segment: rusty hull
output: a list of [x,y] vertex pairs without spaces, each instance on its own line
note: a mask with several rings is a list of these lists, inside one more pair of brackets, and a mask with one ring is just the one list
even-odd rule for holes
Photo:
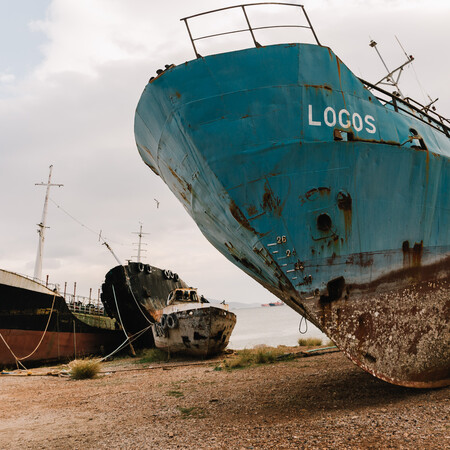
[[445,123],[402,105],[399,99],[380,100],[327,48],[306,44],[281,44],[200,58],[170,69],[144,89],[135,115],[135,137],[142,159],[170,188],[214,247],[255,280],[325,332],[354,362],[377,377],[401,386],[434,387],[450,383],[449,323],[450,279],[450,130]]
[[317,321],[319,326],[352,361],[375,376],[391,383],[409,387],[424,388],[444,386],[450,384],[450,349],[449,340],[450,332],[448,319],[450,315],[450,257],[441,262],[425,267],[399,270],[367,285],[345,285],[345,279],[341,279],[338,293],[333,296],[318,295],[303,301],[306,308]]
[[159,323],[153,325],[152,328],[156,347],[170,353],[183,353],[195,356],[200,356],[204,357],[217,354],[224,350],[228,344],[232,332],[236,322],[236,314],[214,306],[205,306],[200,308],[190,309],[173,312],[177,317],[177,326],[174,328],[162,328]]

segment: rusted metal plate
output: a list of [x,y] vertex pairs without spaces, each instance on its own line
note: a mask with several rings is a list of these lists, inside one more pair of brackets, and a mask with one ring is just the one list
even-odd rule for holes
[[205,306],[201,308],[180,310],[180,311],[170,313],[176,316],[173,327],[167,325],[163,327],[158,324],[153,325],[153,332],[156,347],[171,353],[176,353],[180,352],[196,356],[210,356],[219,353],[225,349],[228,343],[236,322],[236,314],[214,306]]

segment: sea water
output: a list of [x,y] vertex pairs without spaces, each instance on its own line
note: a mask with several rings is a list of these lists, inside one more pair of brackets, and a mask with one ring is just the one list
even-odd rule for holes
[[329,340],[328,337],[312,324],[304,319],[296,312],[284,304],[283,306],[267,307],[260,307],[236,309],[230,310],[236,314],[237,320],[236,325],[231,335],[228,348],[233,349],[237,349],[252,348],[258,345],[276,346],[281,345],[293,346],[298,345],[298,338],[320,338],[325,345]]

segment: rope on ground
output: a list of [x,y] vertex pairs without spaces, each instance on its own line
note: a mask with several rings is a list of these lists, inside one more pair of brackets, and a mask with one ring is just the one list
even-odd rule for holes
[[[216,364],[222,360],[205,360],[203,361],[184,362],[176,363],[161,363],[143,367],[138,367],[127,369],[119,369],[103,370],[98,373],[102,374],[106,374],[122,372],[138,371],[158,369],[168,369],[180,367],[195,366],[203,366]],[[276,359],[280,361],[285,359],[318,356],[334,353],[341,351],[335,346],[330,347],[325,347],[313,349],[305,351],[293,352],[281,355]],[[68,376],[68,373],[58,372],[34,373],[28,371],[25,373],[4,372],[0,372],[0,376],[4,375],[15,376]],[[141,333],[147,329],[144,329],[129,338],[137,339]],[[100,362],[109,357],[109,355],[98,361]],[[122,346],[126,345],[127,341],[125,341]]]
[[27,370],[23,363],[21,361],[28,359],[30,357],[37,351],[41,344],[47,331],[53,311],[56,297],[56,292],[53,297],[53,299],[50,313],[46,326],[42,335],[37,345],[33,351],[24,357],[18,358],[13,351],[4,338],[0,332],[0,337],[15,359],[17,367],[19,368],[19,364],[24,368],[22,369]]

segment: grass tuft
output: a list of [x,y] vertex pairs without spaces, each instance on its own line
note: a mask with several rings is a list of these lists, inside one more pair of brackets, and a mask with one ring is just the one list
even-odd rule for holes
[[100,370],[100,364],[98,361],[86,359],[81,360],[76,360],[72,361],[69,365],[70,371],[70,377],[76,380],[87,379],[91,379],[96,378]]
[[310,347],[321,346],[322,344],[322,340],[318,338],[300,338],[298,341],[298,345],[301,346]]
[[237,369],[248,367],[253,365],[268,364],[276,362],[284,352],[284,348],[276,348],[264,346],[259,346],[256,348],[237,351],[234,356],[224,361],[223,367],[228,370]]
[[185,395],[180,391],[172,390],[167,392],[167,395],[172,396],[178,398],[182,397]]
[[152,363],[157,362],[168,361],[169,358],[167,353],[159,349],[155,348],[150,348],[152,349],[144,349],[139,355],[140,359],[136,361],[136,363],[141,364]]
[[188,408],[181,407],[177,407],[181,414],[181,417],[184,419],[191,417],[198,418],[205,418],[206,416],[205,410],[202,408],[194,406],[195,407],[186,407]]

